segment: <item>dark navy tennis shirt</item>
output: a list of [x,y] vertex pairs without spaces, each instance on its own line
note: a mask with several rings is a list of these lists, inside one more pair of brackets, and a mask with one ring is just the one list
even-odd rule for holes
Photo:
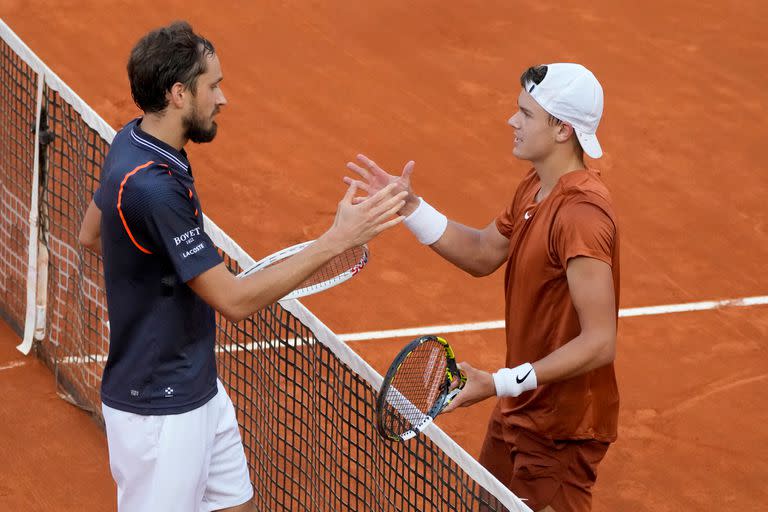
[[211,307],[189,288],[186,282],[223,261],[204,230],[203,216],[186,153],[178,151],[140,129],[141,119],[136,119],[117,132],[103,166],[100,185],[93,198],[101,213],[101,239],[110,326],[110,348],[101,388],[102,402],[116,409],[145,415],[178,414],[200,407],[216,394],[215,335],[215,314]]

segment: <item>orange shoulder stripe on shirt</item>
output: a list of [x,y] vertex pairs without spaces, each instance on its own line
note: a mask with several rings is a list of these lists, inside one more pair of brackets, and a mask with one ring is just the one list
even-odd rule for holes
[[127,181],[132,175],[154,163],[154,161],[150,161],[137,167],[125,176],[121,183],[118,195],[117,208],[124,227],[133,244],[142,252],[148,254],[152,254],[152,252],[141,246],[135,239],[126,221],[121,208],[121,203],[124,187]]

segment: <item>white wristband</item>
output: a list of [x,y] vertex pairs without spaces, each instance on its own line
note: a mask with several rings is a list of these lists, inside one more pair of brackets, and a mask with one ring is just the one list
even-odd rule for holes
[[419,198],[420,202],[416,210],[409,215],[404,221],[405,226],[411,231],[422,244],[431,245],[438,241],[445,231],[447,227],[447,217],[438,211],[421,198]]
[[503,368],[493,374],[496,391],[497,396],[501,397],[505,396],[516,397],[524,392],[536,389],[537,385],[537,377],[533,366],[529,363],[525,363],[513,368]]

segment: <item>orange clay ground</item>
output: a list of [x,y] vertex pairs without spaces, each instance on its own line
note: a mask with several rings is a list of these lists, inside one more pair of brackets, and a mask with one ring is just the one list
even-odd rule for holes
[[[519,73],[532,63],[579,61],[593,70],[605,88],[606,107],[599,133],[606,156],[593,164],[603,171],[619,212],[622,238],[622,308],[768,294],[764,273],[768,254],[768,178],[763,159],[768,111],[765,25],[768,8],[759,0],[734,3],[700,0],[630,2],[565,0],[457,2],[388,0],[379,2],[328,1],[246,2],[134,2],[0,0],[0,15],[50,67],[115,128],[135,116],[124,67],[131,47],[145,31],[175,19],[186,19],[215,43],[223,66],[228,105],[219,118],[219,136],[213,144],[189,147],[199,192],[208,215],[255,257],[321,234],[332,221],[346,161],[362,151],[392,171],[415,159],[414,188],[450,217],[473,226],[484,226],[507,204],[527,165],[511,157],[512,134],[505,120],[515,111]],[[621,319],[617,365],[622,400],[619,438],[600,467],[594,511],[760,510],[768,498],[768,306]],[[7,327],[0,331],[0,510],[99,512],[116,509],[104,435],[93,420],[56,396],[53,377],[39,362],[12,349],[18,341]],[[503,318],[502,273],[478,281],[453,269],[399,228],[372,242],[372,261],[356,280],[304,302],[337,333],[491,320]],[[490,370],[503,362],[503,330],[450,335],[460,357]],[[438,421],[471,453],[477,456],[492,402],[445,416]],[[406,339],[352,343],[353,347],[382,372]]]

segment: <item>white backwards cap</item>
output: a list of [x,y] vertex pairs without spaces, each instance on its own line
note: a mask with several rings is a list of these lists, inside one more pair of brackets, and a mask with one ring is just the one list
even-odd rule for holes
[[603,112],[603,89],[593,73],[582,65],[570,63],[547,64],[547,71],[543,80],[538,84],[529,81],[525,85],[526,90],[543,109],[553,116],[573,126],[576,135],[585,153],[592,158],[600,158],[603,153],[597,138],[596,133]]

